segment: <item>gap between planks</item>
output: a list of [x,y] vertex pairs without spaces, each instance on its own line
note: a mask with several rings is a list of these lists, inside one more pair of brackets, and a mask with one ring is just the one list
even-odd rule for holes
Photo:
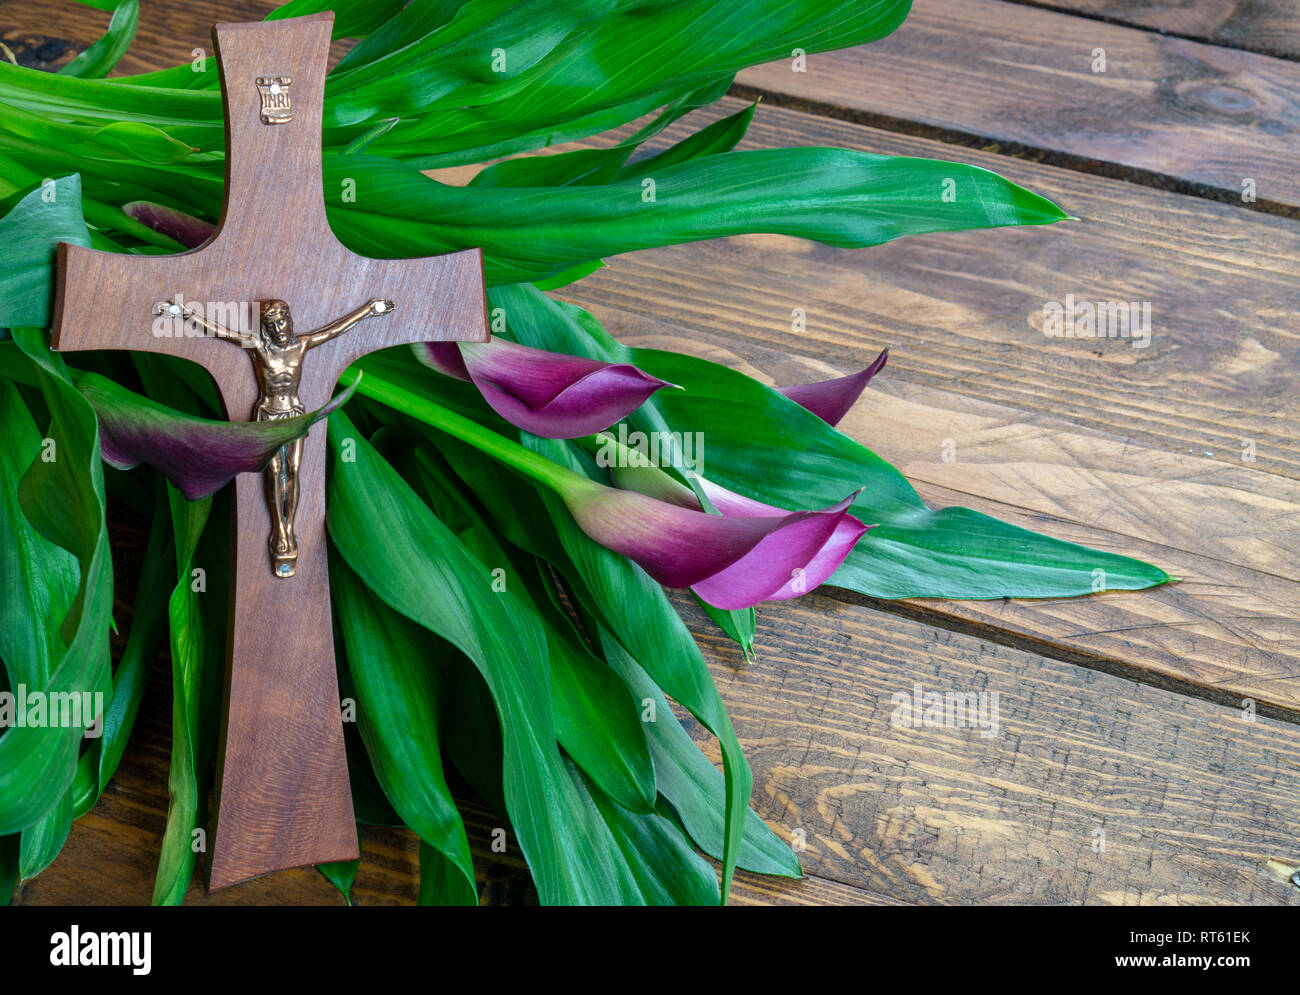
[[988,134],[926,124],[905,118],[850,108],[735,82],[728,90],[728,96],[750,102],[759,101],[767,105],[957,147],[995,153],[1008,157],[1207,200],[1287,218],[1300,219],[1300,207],[1262,198],[1248,204],[1242,204],[1239,194],[1169,174],[994,137]]
[[[1292,61],[1158,34],[1034,6],[1014,5],[1001,0],[919,0],[899,30],[872,44],[807,56],[806,72],[793,72],[790,59],[748,69],[737,75],[737,95],[756,96],[808,112],[973,147],[996,146],[1052,164],[1231,203],[1242,208],[1300,218],[1300,181],[1293,166],[1300,151],[1300,110],[1293,96],[1300,87],[1300,65]],[[1092,72],[1094,50],[1105,50],[1106,71]],[[1255,201],[1242,201],[1245,179],[1255,183]]]
[[1220,46],[1291,60],[1300,59],[1300,10],[1292,0],[1182,0],[1174,4],[1169,0],[1013,0],[1006,0],[1012,3],[1063,12],[1109,24],[1131,27],[1185,40],[1210,42]]

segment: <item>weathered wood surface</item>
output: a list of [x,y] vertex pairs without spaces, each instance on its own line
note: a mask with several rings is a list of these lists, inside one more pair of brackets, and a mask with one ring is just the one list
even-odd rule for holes
[[[808,843],[801,862],[808,873],[915,903],[1300,904],[1300,892],[1267,868],[1269,859],[1292,860],[1300,827],[1300,728],[1218,705],[833,601],[818,594],[760,616],[758,662],[729,672],[715,662],[713,671],[756,774],[755,805],[782,836],[803,827]],[[925,692],[998,693],[997,733],[987,739],[973,729],[895,727],[895,694],[912,695],[917,684]],[[705,635],[713,660],[735,655],[717,637]],[[697,612],[681,598],[683,611],[707,633]]]
[[[990,141],[1028,150],[1077,169],[1106,173],[1241,201],[1244,180],[1253,180],[1257,207],[1288,211],[1300,205],[1300,103],[1300,63],[1183,39],[998,0],[918,0],[900,30],[873,45],[807,56],[806,72],[793,72],[791,59],[744,71],[736,78],[747,90],[826,113],[978,145]],[[1094,72],[1095,49],[1105,49],[1105,72]]]
[[1238,48],[1291,58],[1300,57],[1300,8],[1291,0],[1027,0],[1034,4],[1189,38],[1211,41],[1226,47]]
[[[843,427],[901,468],[932,504],[964,504],[1055,535],[1142,557],[1186,579],[1159,591],[1054,602],[873,602],[833,593],[760,609],[759,659],[748,667],[695,609],[680,601],[705,650],[756,774],[755,807],[782,836],[805,830],[804,883],[739,877],[734,902],[1296,903],[1299,893],[1266,869],[1270,858],[1299,865],[1300,573],[1294,565],[1300,497],[1300,399],[1296,393],[1300,228],[1293,219],[1242,209],[1238,184],[1202,189],[1195,169],[1276,166],[1294,130],[1252,139],[1266,111],[1294,121],[1296,65],[1196,41],[1285,54],[1288,12],[1234,1],[1123,5],[1133,18],[1194,40],[1178,43],[1147,30],[1000,2],[926,26],[937,0],[923,1],[898,36],[852,54],[813,56],[800,85],[813,83],[822,60],[881,60],[832,101],[794,92],[785,78],[771,92],[821,113],[762,106],[746,145],[828,144],[978,163],[1055,199],[1083,221],[1046,228],[928,236],[852,253],[764,235],[630,255],[561,294],[591,308],[613,332],[633,344],[689,350],[779,384],[851,371],[891,344],[891,362]],[[105,801],[76,825],[64,855],[21,893],[22,902],[148,901],[165,805],[168,688],[163,674],[147,699],[136,738]],[[1044,301],[1077,298],[1152,301],[1153,345],[1044,339],[1038,328]],[[891,694],[925,690],[1000,693],[1000,734],[891,726]],[[368,830],[355,900],[365,904],[412,902],[416,893],[414,840],[402,831]],[[487,851],[493,814],[466,803],[483,902],[534,902],[516,855]],[[208,20],[257,16],[271,6],[240,2],[212,11],[168,6],[168,39],[141,36],[154,68],[183,61]],[[340,899],[314,871],[281,874],[189,902],[330,903]],[[1097,127],[1117,145],[1129,129],[1139,162],[1068,146],[1053,99],[1083,109],[1100,100]],[[1079,50],[1106,44],[1111,67],[1103,82],[1062,68],[1075,36],[1050,34],[1065,24],[1080,30]],[[991,98],[1007,85],[1016,127],[1042,126],[1032,143],[989,130]],[[953,32],[940,48],[890,55],[907,31]],[[1254,108],[1216,107],[1217,85],[1247,96]],[[1161,174],[1179,149],[1208,164]],[[78,37],[83,45],[101,32],[107,16],[59,2],[99,21]],[[807,309],[807,332],[790,334],[791,307]],[[0,26],[31,21],[0,3]],[[1162,185],[1226,199],[1226,203],[1149,188]],[[1048,0],[1039,6],[1093,6],[1092,0]],[[1255,168],[1262,203],[1277,195]],[[1114,75],[1116,52],[1127,56],[1128,79]],[[1176,7],[1199,19],[1162,23]],[[944,440],[954,440],[956,462],[942,461]],[[1243,462],[1243,440],[1255,442],[1255,463]],[[955,67],[964,83],[938,88]],[[1296,185],[1293,154],[1281,183]],[[1284,214],[1295,198],[1262,205]],[[1122,21],[1124,11],[1083,11]],[[1261,712],[1246,722],[1243,697]]]

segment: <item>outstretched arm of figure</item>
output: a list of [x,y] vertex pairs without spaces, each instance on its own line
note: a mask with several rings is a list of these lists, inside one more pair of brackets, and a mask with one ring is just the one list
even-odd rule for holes
[[[256,348],[260,343],[256,337],[235,331],[210,321],[185,306],[172,301],[160,301],[153,304],[152,313],[157,316],[171,313],[193,321],[213,336],[226,340],[235,342],[247,348]],[[179,308],[179,312],[173,312],[171,308]]]
[[328,341],[344,333],[361,321],[369,317],[387,314],[395,309],[392,300],[374,299],[354,311],[310,333],[299,337],[299,341],[309,349]]

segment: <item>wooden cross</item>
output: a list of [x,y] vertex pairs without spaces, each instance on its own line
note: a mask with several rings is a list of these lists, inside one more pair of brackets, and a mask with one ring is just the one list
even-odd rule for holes
[[[175,255],[129,256],[62,244],[52,343],[58,350],[143,349],[191,359],[212,373],[230,420],[275,417],[295,404],[313,410],[328,401],[342,372],[363,354],[398,344],[432,340],[484,341],[488,337],[481,253],[476,249],[437,257],[382,261],[354,255],[334,238],[326,220],[321,175],[322,102],[333,16],[332,12],[270,22],[214,25],[226,116],[226,190],[219,228],[203,247]],[[209,889],[221,888],[274,870],[358,857],[357,837],[344,750],[332,635],[324,521],[326,446],[323,425],[306,437],[297,474],[296,558],[274,545],[286,504],[272,510],[273,483],[262,473],[237,476],[226,696],[208,857]],[[246,330],[262,351],[215,337],[155,337],[151,307],[179,296],[187,302],[258,302],[261,327]],[[299,356],[297,392],[275,339],[287,314],[274,303],[286,301],[297,329],[315,331],[312,352]]]

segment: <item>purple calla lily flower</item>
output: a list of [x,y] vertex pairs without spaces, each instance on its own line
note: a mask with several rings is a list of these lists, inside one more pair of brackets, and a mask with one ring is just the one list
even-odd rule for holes
[[215,230],[215,226],[176,209],[148,201],[133,201],[122,206],[124,213],[152,229],[173,238],[187,248],[195,248],[208,240]]
[[128,469],[143,463],[160,470],[190,501],[212,494],[239,473],[261,471],[281,446],[307,433],[311,425],[345,403],[356,389],[356,383],[314,412],[294,418],[248,422],[215,421],[187,415],[136,394],[99,375],[89,372],[78,375],[77,387],[93,407],[98,418],[102,460],[119,469]]
[[834,427],[851,408],[871,380],[886,365],[889,348],[885,348],[871,364],[860,372],[843,377],[807,384],[776,388],[780,392],[820,417]]
[[[799,596],[825,582],[838,568],[862,535],[876,526],[865,524],[851,514],[841,514],[836,520],[834,529],[816,554],[775,593],[767,596],[766,600],[783,600]],[[785,510],[756,501],[727,490],[703,478],[699,478],[705,494],[723,516],[748,517],[782,517],[791,514]],[[732,594],[740,593],[736,581],[744,583],[743,575],[737,578],[718,576],[710,579],[710,588],[716,583],[727,583]],[[704,585],[696,585],[695,590],[707,601],[714,603]],[[855,497],[855,493],[833,508],[847,509]]]
[[656,580],[668,587],[689,587],[711,604],[724,609],[742,609],[766,600],[784,600],[805,594],[829,578],[869,527],[847,512],[856,494],[822,510],[792,512],[757,502],[705,482],[706,493],[722,515],[703,513],[692,492],[656,469],[651,475],[639,470],[615,475],[655,494],[610,488],[594,482],[575,488],[565,500],[582,530],[598,542],[633,559]]
[[629,364],[609,363],[537,349],[498,338],[482,343],[420,343],[413,347],[420,361],[446,375],[475,383],[490,406],[509,422],[536,435],[551,438],[575,438],[599,432],[622,419],[663,386],[674,386]]

